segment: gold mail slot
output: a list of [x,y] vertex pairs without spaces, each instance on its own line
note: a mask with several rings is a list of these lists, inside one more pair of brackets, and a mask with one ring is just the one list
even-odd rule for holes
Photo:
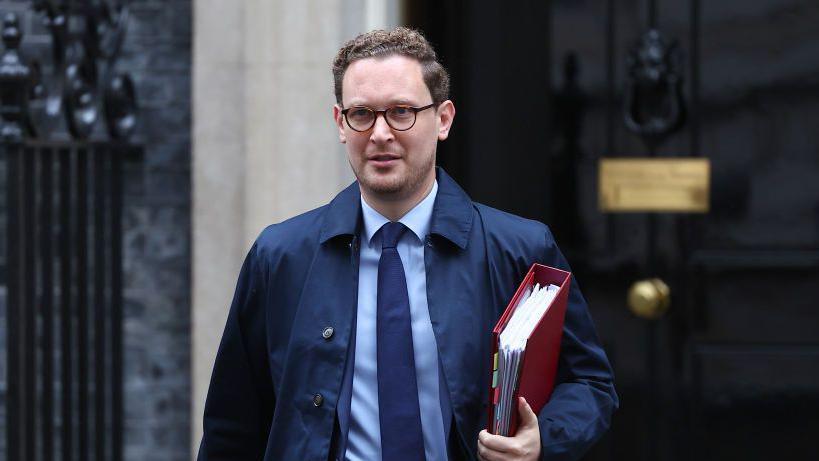
[[709,209],[710,175],[710,163],[708,159],[700,158],[604,158],[599,161],[598,177],[599,193],[599,206],[602,212],[673,212],[706,213]]

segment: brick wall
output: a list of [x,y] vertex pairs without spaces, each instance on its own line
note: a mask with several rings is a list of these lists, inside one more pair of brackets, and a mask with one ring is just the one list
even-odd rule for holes
[[[190,432],[190,222],[191,30],[192,16],[190,0],[130,1],[131,16],[123,50],[117,68],[131,75],[136,85],[140,111],[140,121],[134,140],[144,146],[144,161],[138,165],[129,165],[126,172],[124,223],[124,296],[125,460],[189,460]],[[24,33],[23,50],[27,56],[47,57],[50,52],[50,38],[28,1],[4,0],[0,2],[0,13],[19,12]],[[0,444],[5,455],[5,341],[3,333],[0,337],[0,370],[4,374],[0,385]],[[0,297],[0,321],[5,322],[5,295]],[[0,207],[0,224],[4,224],[4,209]],[[0,161],[0,174],[5,172]]]

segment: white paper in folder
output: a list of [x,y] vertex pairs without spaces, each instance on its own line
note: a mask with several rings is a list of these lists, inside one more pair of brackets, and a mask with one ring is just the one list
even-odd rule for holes
[[516,402],[512,402],[512,398],[517,385],[521,361],[527,340],[539,321],[550,306],[560,287],[556,285],[543,286],[536,284],[525,293],[514,310],[511,317],[499,336],[498,374],[500,391],[498,402],[496,408],[494,433],[502,435],[508,435],[511,413],[517,409]]

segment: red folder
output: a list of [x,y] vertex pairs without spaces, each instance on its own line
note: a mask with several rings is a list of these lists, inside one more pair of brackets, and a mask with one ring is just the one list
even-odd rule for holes
[[517,400],[519,396],[523,396],[537,415],[549,399],[554,388],[564,320],[570,287],[571,273],[558,269],[535,263],[530,269],[492,332],[492,343],[493,347],[490,368],[493,375],[490,384],[488,414],[488,431],[492,434],[498,398],[497,374],[499,337],[524,293],[537,282],[542,285],[553,284],[560,287],[551,305],[543,315],[527,341],[525,350],[521,359],[518,387],[514,392],[509,431],[510,436],[516,433],[518,422]]

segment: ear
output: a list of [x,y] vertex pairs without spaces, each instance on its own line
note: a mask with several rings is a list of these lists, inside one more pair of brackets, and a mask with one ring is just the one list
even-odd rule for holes
[[441,141],[447,139],[451,127],[455,116],[455,108],[453,102],[450,100],[446,100],[440,104],[437,110],[438,124],[438,140]]
[[346,143],[346,136],[344,128],[343,114],[341,113],[342,109],[337,103],[333,107],[333,117],[339,132],[339,139],[342,144]]

